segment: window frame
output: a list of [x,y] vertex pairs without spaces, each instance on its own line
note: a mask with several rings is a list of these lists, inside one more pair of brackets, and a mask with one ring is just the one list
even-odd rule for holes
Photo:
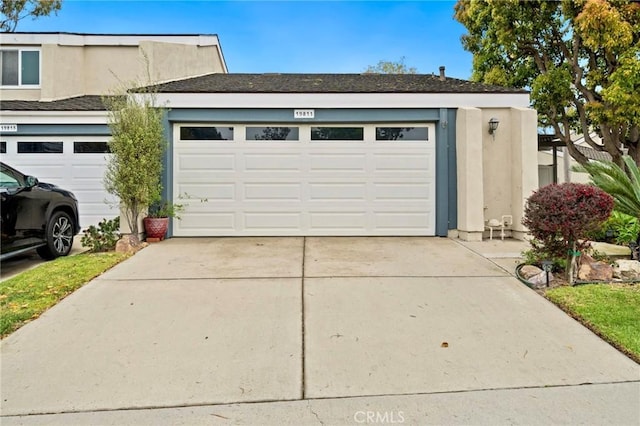
[[[0,51],[18,51],[18,85],[2,85],[1,73],[0,76],[0,87],[4,89],[40,89],[42,82],[42,52],[41,48],[29,47],[17,47],[1,46]],[[23,52],[38,52],[38,84],[23,84],[23,75],[22,70]]]

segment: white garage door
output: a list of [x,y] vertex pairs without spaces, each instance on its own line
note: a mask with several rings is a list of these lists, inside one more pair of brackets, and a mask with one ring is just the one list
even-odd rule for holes
[[51,183],[73,192],[79,200],[80,225],[85,228],[91,225],[95,225],[104,218],[111,219],[119,215],[119,211],[113,204],[115,198],[104,191],[103,179],[106,166],[106,143],[108,139],[104,137],[74,136],[50,136],[46,137],[36,136],[3,136],[2,141],[3,152],[1,155],[2,161],[24,173],[36,176],[40,181]]
[[186,205],[181,220],[174,220],[174,236],[262,236],[313,235],[435,235],[435,127],[431,123],[327,125],[323,124],[296,125],[208,125],[186,124],[174,126],[174,201]]

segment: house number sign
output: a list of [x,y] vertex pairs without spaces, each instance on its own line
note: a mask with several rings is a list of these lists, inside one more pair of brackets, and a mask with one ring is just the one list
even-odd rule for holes
[[17,132],[17,124],[0,124],[0,132]]
[[311,109],[297,109],[295,110],[294,111],[294,119],[311,119],[315,117],[315,110]]

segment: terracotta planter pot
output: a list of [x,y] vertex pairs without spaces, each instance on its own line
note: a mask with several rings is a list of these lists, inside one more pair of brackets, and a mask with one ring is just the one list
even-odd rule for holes
[[155,238],[164,239],[165,235],[167,231],[169,222],[169,218],[166,217],[162,218],[156,218],[146,217],[143,221],[147,238]]

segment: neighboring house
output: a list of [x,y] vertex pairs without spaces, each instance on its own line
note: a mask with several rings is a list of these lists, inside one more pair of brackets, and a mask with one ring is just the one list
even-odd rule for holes
[[[442,67],[440,75],[326,74],[228,74],[219,53],[219,68],[194,78],[166,78],[167,82],[157,85],[159,106],[168,107],[165,125],[169,146],[165,159],[164,198],[187,206],[180,220],[172,220],[172,236],[391,235],[457,236],[470,240],[481,240],[487,221],[507,215],[513,216],[512,235],[521,239],[526,231],[521,224],[525,199],[537,188],[536,140],[537,118],[526,91],[490,86],[446,77]],[[81,197],[83,185],[97,189],[102,182],[103,146],[109,135],[99,94],[85,91],[73,98],[70,92],[60,99],[7,100],[3,95],[1,105],[3,156],[19,167],[30,164],[28,171],[44,178],[59,173]],[[179,67],[176,57],[167,56],[165,62]],[[45,64],[44,53],[54,49],[41,49],[41,64]],[[92,213],[92,219],[114,216]],[[152,63],[158,63],[159,55],[149,55]],[[498,127],[490,133],[490,121]],[[95,157],[93,164],[81,159]]]
[[0,155],[4,161],[24,172],[74,191],[80,202],[81,225],[85,227],[118,214],[118,208],[112,208],[113,198],[103,190],[103,179],[109,134],[106,112],[100,97],[135,80],[139,84],[162,82],[216,72],[227,72],[217,35],[124,35],[53,33],[2,33],[0,37],[1,84],[0,89]]
[[[572,169],[580,164],[567,153],[563,146],[557,146],[556,151],[555,167],[553,149],[548,146],[552,145],[554,140],[557,141],[553,135],[539,135],[538,169],[539,181],[538,187],[545,186],[555,182],[556,183],[572,182],[577,183],[589,183],[590,179],[587,173],[577,172]],[[584,141],[584,137],[577,137],[574,141],[576,148],[582,152],[588,159],[598,161],[611,161],[611,156],[605,151],[599,151],[591,147]],[[600,138],[594,133],[590,137],[597,142],[600,142]]]

